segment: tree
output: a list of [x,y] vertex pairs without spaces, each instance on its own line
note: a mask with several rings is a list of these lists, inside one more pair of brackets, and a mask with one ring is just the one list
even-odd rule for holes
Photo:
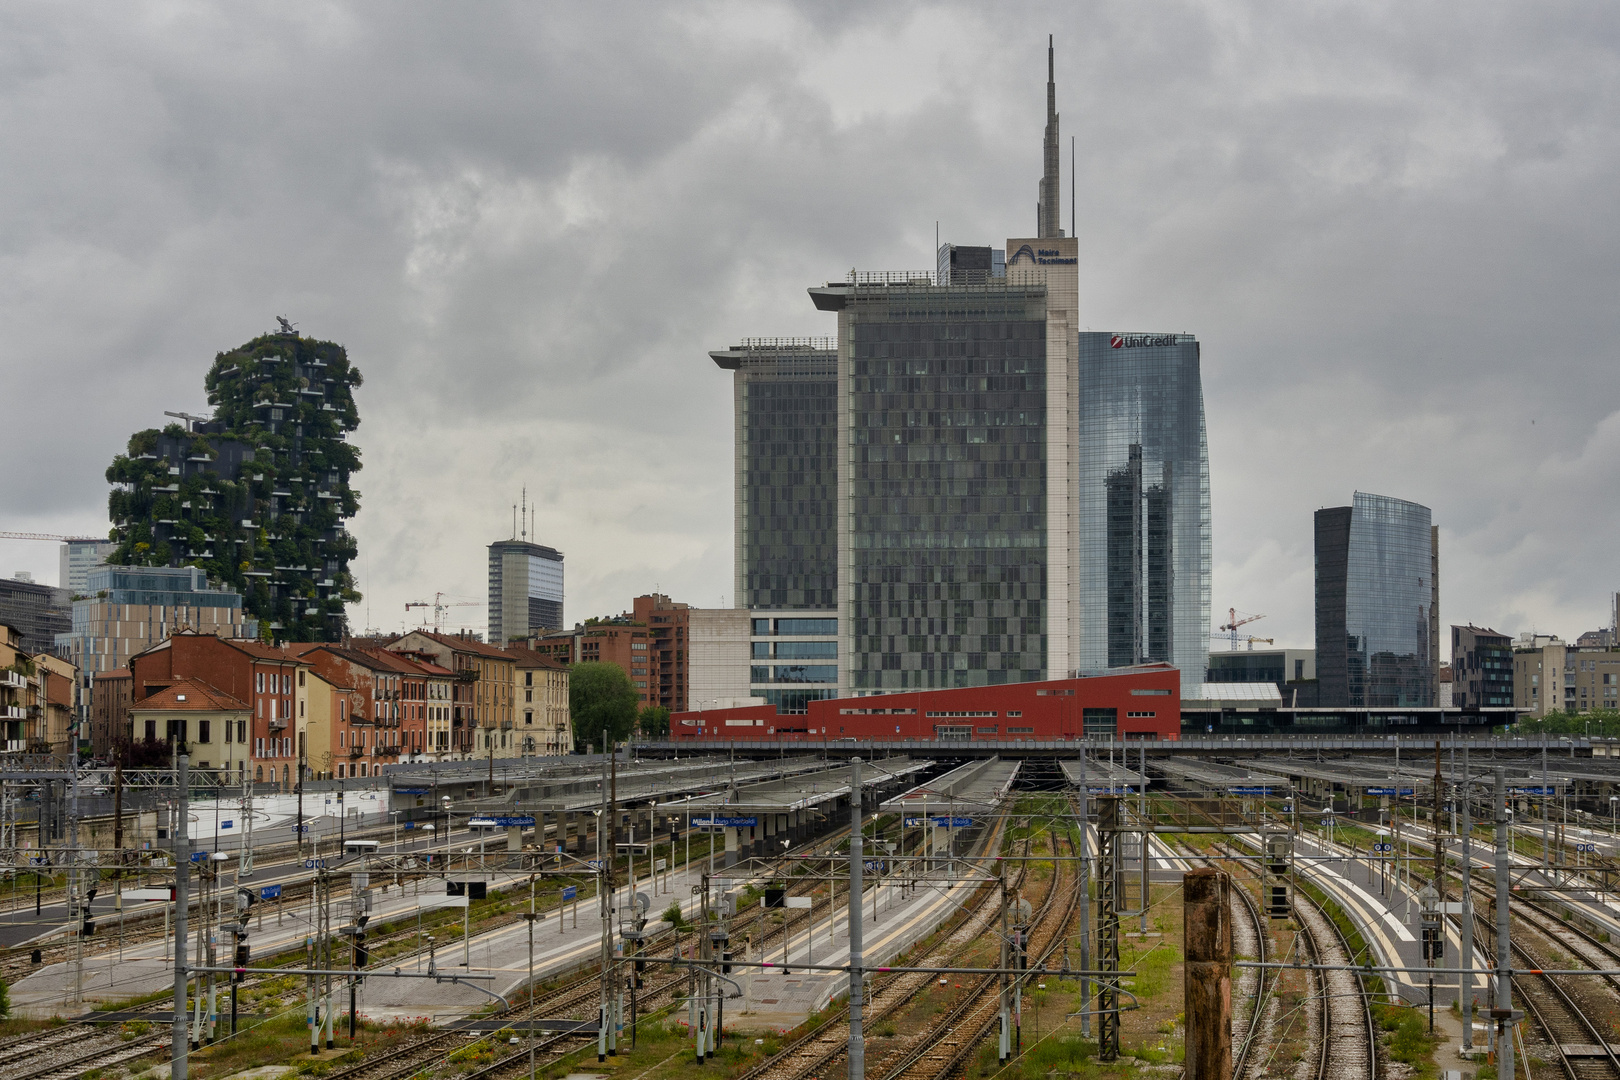
[[639,696],[622,668],[605,662],[585,662],[571,666],[569,676],[569,700],[576,745],[581,747],[592,744],[604,751],[607,739],[616,743],[629,735],[637,718]]
[[662,739],[668,737],[670,729],[670,710],[662,706],[649,706],[641,709],[638,720],[638,726],[642,736],[651,739]]

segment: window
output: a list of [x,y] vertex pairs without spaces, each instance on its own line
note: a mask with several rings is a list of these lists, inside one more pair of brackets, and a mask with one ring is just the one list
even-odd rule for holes
[[340,748],[346,748],[347,745],[346,740],[346,732],[340,729],[339,734],[339,744]]
[[301,688],[306,686],[305,678],[305,672],[301,670],[298,673],[298,686]]
[[284,673],[281,677],[282,693],[285,695],[291,693],[292,689],[291,680],[291,676]]
[[1083,708],[1083,734],[1087,737],[1111,737],[1117,735],[1117,720],[1118,710],[1114,708]]
[[1131,696],[1167,696],[1172,692],[1167,689],[1131,689]]
[[157,739],[157,724],[155,720],[147,720],[144,725],[145,729],[145,739],[150,742],[155,742]]
[[265,688],[264,677],[264,672],[256,672],[255,677],[255,689],[257,693],[263,693]]
[[1010,726],[1006,729],[1008,734],[1033,734],[1034,730],[1033,727],[1020,727]]
[[199,720],[198,729],[198,741],[201,743],[211,743],[211,722],[207,720]]
[[968,718],[995,717],[999,714],[995,711],[931,711],[925,713],[928,718]]
[[1128,718],[1152,718],[1156,717],[1156,711],[1129,711],[1127,714]]
[[992,725],[990,726],[982,726],[975,729],[978,734],[987,734],[992,735],[998,732],[998,725]]
[[[784,618],[776,620],[776,634],[782,636],[831,636],[837,634],[837,620],[833,618]],[[759,623],[766,620],[755,620],[757,633],[768,633],[757,628]]]
[[256,737],[254,747],[254,757],[265,757],[265,739]]
[[532,671],[525,672],[525,686],[533,686],[533,675]]
[[524,699],[526,703],[532,703],[533,699],[533,694],[532,690],[525,690],[525,699]]
[[935,737],[940,740],[965,740],[971,737],[972,730],[971,725],[934,725]]
[[233,724],[229,721],[223,722],[223,741],[228,744],[232,742],[232,730]]
[[1017,718],[1022,716],[1021,710],[1008,710],[1005,715],[1009,718]]
[[524,716],[524,722],[527,726],[533,723],[533,715],[532,711],[525,711]]
[[752,619],[752,635],[770,635],[770,619]]

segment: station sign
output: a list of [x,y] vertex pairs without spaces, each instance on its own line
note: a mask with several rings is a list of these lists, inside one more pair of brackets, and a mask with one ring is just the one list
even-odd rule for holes
[[758,816],[712,816],[703,818],[693,818],[691,824],[695,827],[712,827],[716,826],[730,828],[753,827],[758,825]]
[[259,891],[260,898],[264,900],[279,899],[282,894],[282,886],[278,884],[276,885],[269,885],[261,887]]
[[1519,795],[1552,796],[1557,794],[1557,787],[1547,786],[1533,786],[1531,787],[1517,787],[1508,789],[1511,794]]
[[574,900],[577,895],[577,886],[569,885],[564,888],[562,892],[562,900],[565,902]]
[[221,822],[221,829],[230,829],[234,827],[234,822],[230,819],[226,819]]
[[414,788],[395,788],[391,789],[392,793],[398,795],[423,795],[431,793],[429,788]]
[[151,887],[124,890],[121,895],[123,899],[135,901],[165,901],[172,900],[174,891],[172,887]]
[[1406,796],[1415,794],[1415,788],[1370,787],[1366,789],[1366,794],[1377,796]]
[[1394,851],[1394,844],[1386,842],[1372,844],[1372,848],[1373,852],[1386,853]]
[[1088,794],[1130,794],[1135,792],[1137,788],[1127,784],[1121,784],[1112,786],[1088,785]]
[[535,818],[530,815],[513,816],[476,817],[469,820],[468,825],[474,827],[497,827],[501,828],[522,827],[531,827],[535,825]]
[[913,817],[904,819],[904,826],[909,827],[921,826],[926,823],[931,823],[937,828],[945,828],[949,827],[962,828],[971,827],[974,823],[974,819],[967,817],[942,817]]
[[1273,788],[1266,786],[1233,786],[1226,789],[1230,795],[1259,796],[1266,796],[1272,794]]
[[1584,842],[1575,844],[1577,852],[1589,853],[1597,851],[1595,843]]

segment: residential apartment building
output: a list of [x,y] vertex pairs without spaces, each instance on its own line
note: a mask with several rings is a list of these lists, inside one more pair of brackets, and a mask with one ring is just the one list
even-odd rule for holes
[[1471,625],[1451,627],[1451,704],[1455,707],[1490,707],[1511,706],[1515,704],[1514,688],[1516,664],[1511,637],[1489,629]]
[[[65,668],[47,654],[32,654],[22,646],[26,638],[20,629],[0,622],[0,734],[5,752],[62,753],[66,748],[65,721],[70,714],[72,685],[76,680],[70,667]],[[52,744],[52,727],[57,729],[57,746]]]
[[398,763],[404,743],[403,722],[403,684],[410,669],[403,658],[391,657],[383,650],[362,650],[324,643],[302,643],[289,648],[327,683],[339,690],[337,722],[332,727],[338,743],[322,750],[331,752],[337,779],[376,775],[381,765]]
[[647,626],[638,623],[628,614],[608,619],[599,619],[578,625],[572,630],[547,634],[530,642],[532,650],[559,663],[604,662],[619,666],[625,671],[637,693],[640,708],[656,702],[653,637]]
[[254,782],[274,782],[290,790],[299,768],[297,744],[298,718],[305,713],[306,678],[310,665],[285,648],[182,631],[131,659],[132,697],[137,705],[147,697],[183,679],[196,679],[250,706],[249,751]]
[[419,655],[454,673],[455,696],[451,704],[451,761],[473,758],[518,756],[520,740],[514,735],[514,691],[516,660],[503,649],[469,638],[418,630],[407,633],[390,644],[389,649],[414,658]]
[[[69,661],[47,652],[36,654],[33,658],[40,687],[38,699],[40,711],[40,737],[51,754],[68,755],[73,749],[74,732],[78,730],[77,723],[81,716],[79,709],[78,669]],[[78,738],[84,739],[82,731]]]
[[438,664],[430,654],[389,648],[391,655],[402,658],[413,665],[418,675],[404,683],[405,692],[422,696],[405,698],[406,726],[407,731],[421,730],[421,741],[417,750],[411,750],[407,744],[408,761],[436,761],[449,759],[452,752],[453,716],[458,679],[455,672]]
[[1558,639],[1544,637],[1520,638],[1513,650],[1514,705],[1535,716],[1556,712],[1572,715],[1591,712],[1620,710],[1620,649],[1572,647]]
[[167,743],[178,741],[190,749],[190,766],[193,771],[215,772],[223,783],[240,784],[253,764],[246,741],[252,711],[247,703],[221,691],[200,679],[182,678],[156,690],[131,707],[131,716],[136,729],[146,741]]
[[514,691],[520,756],[558,756],[572,753],[574,748],[569,701],[569,667],[549,657],[521,647],[513,647],[508,650],[515,660],[516,685]]
[[662,593],[635,597],[632,606],[632,620],[645,626],[648,632],[647,705],[664,707],[673,712],[686,711],[689,686],[688,652],[691,608],[687,604],[674,602]]

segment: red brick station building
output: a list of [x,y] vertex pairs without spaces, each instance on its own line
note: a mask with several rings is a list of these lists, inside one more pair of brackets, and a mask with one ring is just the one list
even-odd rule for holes
[[671,717],[671,736],[677,740],[725,742],[917,741],[1062,741],[1085,737],[1156,741],[1180,738],[1180,671],[1168,665],[1154,664],[1089,677],[966,688],[908,691],[853,698],[833,698],[809,701],[807,713],[782,714],[773,705],[681,712]]

